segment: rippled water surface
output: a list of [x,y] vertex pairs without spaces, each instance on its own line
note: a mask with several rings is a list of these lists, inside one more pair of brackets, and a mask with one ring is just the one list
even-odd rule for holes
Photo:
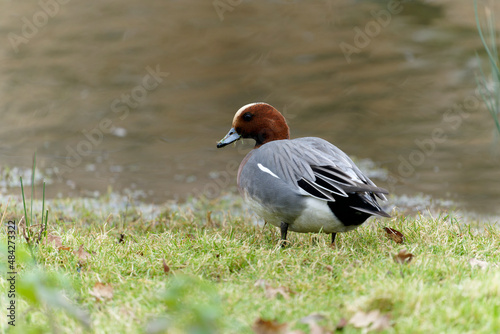
[[[234,111],[248,102],[266,101],[283,112],[289,123],[293,137],[316,136],[327,139],[371,169],[375,182],[400,195],[424,194],[455,201],[462,207],[481,213],[500,213],[500,161],[494,143],[493,121],[475,93],[478,68],[477,52],[486,60],[476,30],[472,5],[470,0],[404,1],[400,2],[343,0],[316,2],[297,1],[227,2],[226,12],[209,1],[103,1],[96,2],[73,1],[42,9],[37,1],[4,1],[0,3],[2,43],[0,49],[0,153],[2,168],[30,168],[35,150],[39,170],[51,183],[47,189],[49,196],[88,196],[112,190],[144,193],[144,201],[160,202],[202,193],[210,196],[235,188],[235,169],[252,144],[248,141],[217,150],[214,144],[229,130]],[[4,184],[2,192],[19,192]]]

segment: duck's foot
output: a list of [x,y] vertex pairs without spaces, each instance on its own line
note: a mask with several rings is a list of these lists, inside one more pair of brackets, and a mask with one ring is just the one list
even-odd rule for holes
[[281,247],[287,247],[285,246],[289,243],[286,239],[287,237],[287,233],[289,224],[285,223],[286,222],[281,222],[281,227],[280,225],[281,231]]

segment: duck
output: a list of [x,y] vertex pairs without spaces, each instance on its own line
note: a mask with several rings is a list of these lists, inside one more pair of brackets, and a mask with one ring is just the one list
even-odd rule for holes
[[336,234],[351,231],[360,226],[372,216],[391,218],[376,200],[386,201],[387,190],[376,186],[355,164],[347,154],[326,140],[316,137],[306,137],[290,139],[290,131],[284,116],[274,107],[264,102],[257,102],[244,105],[234,115],[231,129],[217,144],[218,149],[244,138],[255,139],[255,146],[243,159],[238,169],[237,176],[238,190],[251,209],[267,223],[280,228],[282,246],[286,244],[288,231],[300,233],[324,233],[331,234],[331,245],[335,246]]

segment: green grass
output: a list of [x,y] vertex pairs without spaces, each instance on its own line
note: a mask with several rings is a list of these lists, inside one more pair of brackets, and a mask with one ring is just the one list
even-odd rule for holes
[[24,215],[22,219],[24,218],[22,230],[22,235],[26,241],[33,259],[36,261],[36,257],[33,250],[34,245],[39,243],[42,239],[42,237],[47,237],[48,209],[45,214],[45,182],[43,182],[42,205],[42,214],[41,221],[38,225],[33,219],[33,208],[35,189],[36,160],[36,151],[33,156],[33,161],[31,177],[31,187],[30,208],[29,215],[27,208],[22,177],[20,177],[20,183],[23,203]]
[[[496,32],[494,10],[486,5],[483,5],[485,20],[485,28],[483,28],[482,20],[479,14],[477,0],[474,0],[475,19],[480,38],[488,57],[488,62],[490,66],[491,77],[490,81],[481,65],[480,68],[480,75],[477,79],[480,94],[487,108],[491,115],[497,131],[500,135],[500,123],[499,119],[500,115],[500,71],[499,64],[500,60],[498,52]],[[478,60],[482,60],[477,56]]]
[[[186,206],[165,208],[157,219],[143,219],[143,213],[133,209],[116,214],[94,209],[78,200],[48,201],[56,221],[49,221],[49,234],[60,236],[64,248],[59,249],[52,244],[41,244],[36,247],[38,265],[32,262],[21,237],[17,238],[18,295],[16,327],[8,332],[31,333],[83,333],[87,331],[98,333],[128,333],[161,332],[167,328],[169,333],[253,333],[251,327],[257,318],[273,319],[309,334],[309,327],[298,320],[312,313],[321,313],[324,317],[318,324],[333,331],[342,318],[349,320],[356,312],[378,310],[390,316],[391,326],[382,332],[391,333],[500,333],[500,268],[493,266],[500,263],[500,231],[493,227],[477,230],[460,222],[450,214],[434,218],[397,216],[391,220],[373,220],[352,232],[338,235],[337,249],[330,248],[328,235],[289,233],[290,247],[283,249],[278,246],[279,230],[271,226],[254,226],[241,207],[240,199],[227,197],[219,200],[192,200]],[[22,214],[22,203],[18,200],[2,208],[4,225],[8,219],[18,219]],[[113,287],[113,297],[99,300],[91,294],[97,281]],[[254,285],[258,279],[265,279],[272,288],[285,287],[289,299],[280,294],[269,298],[264,287]],[[402,231],[406,239],[405,244],[397,244],[386,236],[383,225]],[[410,264],[397,264],[392,256],[404,248],[415,255]],[[469,262],[473,258],[488,262],[489,268],[473,267]],[[364,330],[347,324],[342,333],[360,333]],[[6,274],[1,274],[0,291],[7,291]],[[81,245],[89,255],[87,259],[75,253]],[[2,314],[0,332],[7,332],[7,321]],[[6,250],[2,250],[1,265],[6,265]],[[1,294],[2,305],[8,305],[6,293]],[[0,244],[6,245],[6,237],[2,232]],[[169,273],[164,272],[163,259],[169,267]]]

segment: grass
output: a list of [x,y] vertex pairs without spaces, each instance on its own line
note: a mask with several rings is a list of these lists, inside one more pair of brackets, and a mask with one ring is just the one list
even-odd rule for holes
[[[36,249],[38,264],[34,264],[22,238],[17,238],[17,325],[8,332],[31,333],[126,333],[162,332],[177,333],[253,333],[252,326],[259,317],[288,324],[288,328],[310,333],[309,326],[299,320],[313,313],[321,313],[319,325],[334,332],[342,317],[348,321],[358,312],[378,310],[390,320],[390,325],[381,332],[392,333],[500,333],[500,267],[500,230],[490,226],[477,230],[449,214],[433,217],[396,217],[391,220],[373,220],[352,232],[339,235],[337,249],[329,248],[329,235],[290,233],[291,246],[283,250],[278,246],[279,230],[271,226],[255,226],[241,208],[239,198],[226,197],[215,200],[192,200],[182,207],[166,206],[157,218],[145,218],[142,210],[131,208],[126,212],[111,214],[82,204],[81,200],[58,200],[48,202],[57,221],[48,223],[53,242],[40,243]],[[18,200],[4,208],[3,224],[9,219],[17,219],[24,213]],[[381,226],[394,228],[405,235],[405,244],[398,244],[388,238]],[[409,264],[396,263],[392,257],[405,247],[415,257]],[[347,324],[342,333],[360,333],[368,330]],[[484,269],[470,264],[472,258],[490,264]],[[0,291],[8,291],[8,283],[2,274]],[[0,321],[0,332],[7,332],[7,320]],[[3,305],[7,305],[7,297],[4,292],[0,297]],[[5,245],[6,236],[2,234],[0,240]],[[262,278],[267,284],[255,284]],[[3,257],[1,266],[8,261]]]
[[[491,80],[489,80],[482,67],[480,67],[480,75],[477,79],[480,94],[486,106],[492,117],[498,134],[500,134],[500,123],[499,119],[500,115],[500,70],[499,65],[500,59],[498,53],[494,11],[484,4],[485,17],[485,21],[486,28],[483,28],[480,16],[478,12],[478,7],[477,0],[474,0],[475,17],[478,31],[481,41],[488,57],[488,62],[490,66]],[[477,56],[479,62],[481,57]]]
[[[36,257],[33,251],[34,245],[39,243],[43,237],[47,237],[48,209],[45,214],[45,182],[43,182],[42,205],[42,215],[40,224],[35,224],[33,217],[33,208],[35,189],[36,156],[34,152],[33,159],[33,164],[31,176],[31,187],[30,208],[29,215],[27,210],[22,177],[20,177],[20,185],[21,187],[24,215],[21,219],[22,223],[17,225],[21,225],[22,233],[33,259],[36,261]],[[36,231],[37,227],[39,231]]]

